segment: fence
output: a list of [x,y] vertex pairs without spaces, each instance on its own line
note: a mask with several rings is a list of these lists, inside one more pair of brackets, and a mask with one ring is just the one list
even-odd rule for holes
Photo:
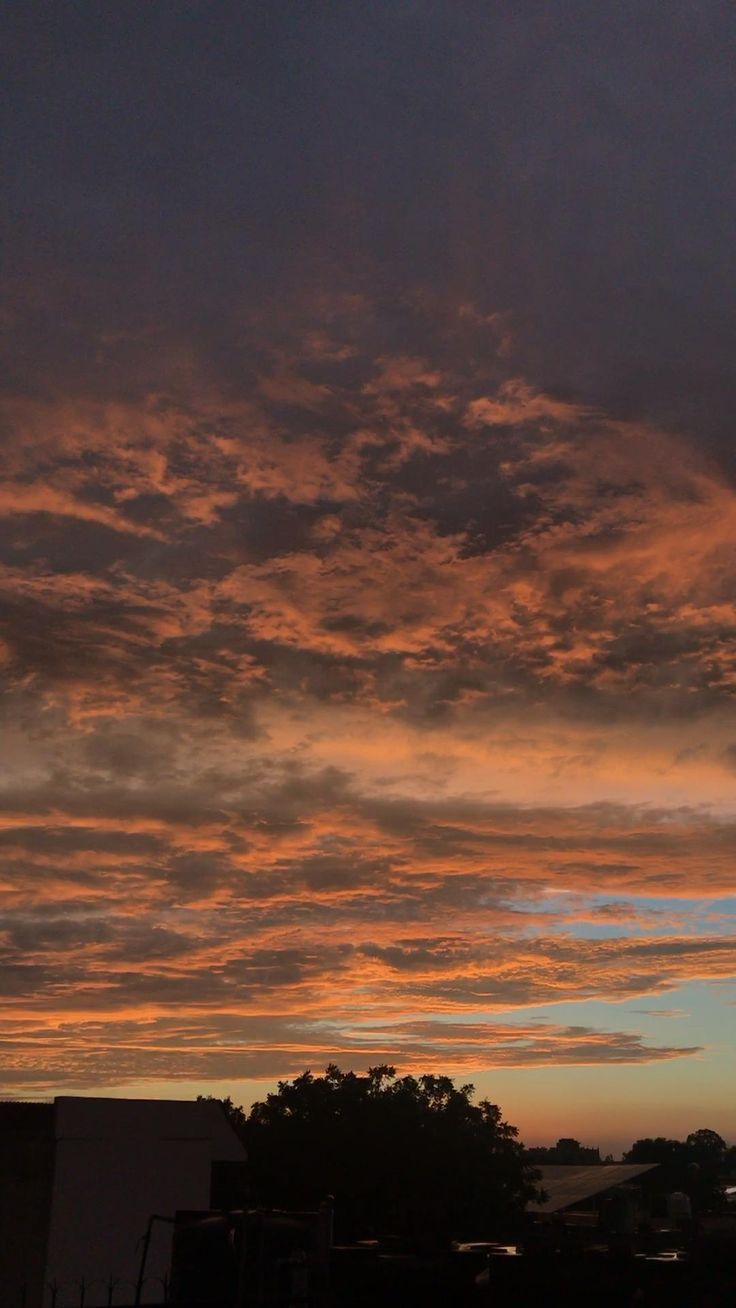
[[[84,1277],[66,1281],[50,1280],[44,1287],[42,1308],[135,1308],[139,1305],[143,1308],[159,1308],[170,1303],[170,1279],[165,1273],[162,1277],[154,1276],[145,1277],[140,1284],[129,1280],[111,1275],[105,1279],[100,1278],[88,1279]],[[18,1301],[18,1308],[29,1308],[29,1297],[27,1287],[22,1286]]]

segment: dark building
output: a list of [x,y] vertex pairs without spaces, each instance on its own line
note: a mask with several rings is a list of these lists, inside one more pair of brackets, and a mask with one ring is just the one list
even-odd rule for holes
[[51,1104],[0,1102],[0,1308],[77,1308],[85,1282],[87,1303],[105,1303],[113,1280],[112,1304],[132,1303],[140,1270],[142,1241],[154,1213],[170,1221],[156,1221],[150,1229],[141,1302],[161,1302],[170,1270],[174,1216],[181,1210],[205,1211],[236,1199],[245,1163],[245,1152],[218,1103],[59,1097]]

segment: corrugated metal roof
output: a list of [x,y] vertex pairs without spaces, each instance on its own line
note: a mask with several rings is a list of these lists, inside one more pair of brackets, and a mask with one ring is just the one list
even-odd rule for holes
[[527,1211],[548,1214],[562,1210],[613,1187],[630,1182],[658,1164],[605,1164],[601,1165],[544,1165],[537,1168],[541,1175],[540,1185],[549,1198],[543,1203],[533,1201],[527,1204]]

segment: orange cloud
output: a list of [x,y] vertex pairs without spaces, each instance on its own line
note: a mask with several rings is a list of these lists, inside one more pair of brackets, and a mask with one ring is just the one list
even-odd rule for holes
[[313,1023],[285,1016],[213,1021],[195,1012],[170,1019],[143,1017],[136,1022],[122,1017],[110,1023],[80,1018],[45,1027],[5,1022],[0,1037],[6,1051],[5,1074],[10,1090],[28,1089],[37,1094],[58,1087],[95,1088],[103,1075],[106,1083],[118,1086],[145,1077],[208,1081],[210,1077],[268,1079],[337,1061],[360,1070],[379,1063],[394,1063],[404,1072],[438,1070],[468,1073],[491,1067],[527,1067],[658,1062],[696,1055],[700,1050],[691,1046],[647,1046],[638,1034],[602,1031],[543,1022],[533,1024],[418,1022],[357,1027]]
[[[685,439],[552,396],[508,368],[509,348],[433,350],[428,338],[393,351],[361,340],[370,309],[361,301],[263,355],[244,380],[218,388],[192,358],[168,374],[170,391],[129,399],[13,400],[1,579],[7,615],[0,652],[7,692],[2,705],[13,766],[0,789],[1,944],[13,1086],[98,1085],[106,1046],[109,1077],[282,1075],[330,1057],[470,1068],[665,1059],[694,1053],[696,1045],[646,1044],[639,1036],[492,1018],[539,1004],[664,994],[693,979],[722,980],[736,971],[736,945],[724,903],[733,886],[736,829],[729,788],[734,745],[736,497],[729,482]],[[453,313],[464,332],[507,333],[494,316]]]

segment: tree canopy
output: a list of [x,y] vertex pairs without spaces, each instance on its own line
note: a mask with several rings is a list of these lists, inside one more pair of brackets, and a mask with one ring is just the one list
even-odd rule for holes
[[658,1190],[682,1190],[691,1196],[697,1208],[704,1209],[718,1204],[721,1190],[721,1181],[728,1164],[730,1151],[722,1137],[712,1130],[703,1128],[689,1134],[684,1142],[664,1137],[638,1139],[623,1156],[625,1162],[659,1164],[656,1172],[642,1178],[642,1184]]
[[394,1067],[382,1065],[360,1075],[330,1065],[320,1077],[308,1071],[291,1081],[279,1081],[278,1090],[253,1106],[248,1117],[227,1101],[224,1107],[244,1138],[249,1157],[254,1199],[269,1206],[295,1208],[315,1207],[329,1195],[334,1196],[337,1239],[389,1234],[420,1238],[487,1236],[492,1222],[519,1214],[535,1190],[535,1174],[525,1157],[515,1128],[502,1120],[500,1108],[486,1100],[474,1103],[472,1085],[456,1087],[451,1077],[431,1075],[397,1077]]

